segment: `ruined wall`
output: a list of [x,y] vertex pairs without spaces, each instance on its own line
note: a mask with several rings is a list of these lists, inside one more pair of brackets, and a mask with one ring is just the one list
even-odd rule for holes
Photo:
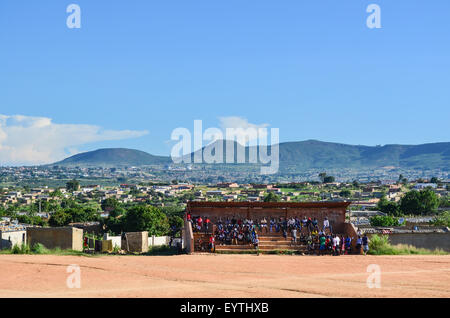
[[21,246],[22,244],[26,244],[26,231],[24,230],[22,231],[3,231],[5,232],[0,231],[0,249],[9,249],[13,247],[15,245]]
[[144,253],[148,252],[149,248],[148,247],[148,234],[147,230],[142,232],[127,232],[122,239],[122,244],[121,242],[122,249],[124,249],[130,252],[139,253]]
[[58,247],[62,249],[69,249],[79,251],[83,251],[83,230],[71,227],[42,228],[38,228],[29,227],[27,230],[27,241],[30,246],[32,246],[36,243],[42,243],[46,248],[51,249]]

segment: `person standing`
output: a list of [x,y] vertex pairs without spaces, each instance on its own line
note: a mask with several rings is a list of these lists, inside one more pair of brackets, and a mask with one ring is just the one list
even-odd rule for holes
[[297,242],[297,229],[294,227],[292,230],[292,240],[294,244],[294,246]]
[[331,228],[330,223],[327,217],[325,217],[323,223],[323,230],[325,233],[325,229],[328,228],[329,228],[330,232],[331,233],[332,233],[332,229]]
[[210,250],[211,252],[215,252],[215,238],[213,234],[212,233],[209,240]]
[[257,252],[258,257],[259,255],[259,240],[258,235],[255,235],[253,242],[255,248]]
[[365,233],[362,239],[362,243],[364,255],[368,255],[367,254],[369,250],[369,242],[370,242],[369,238],[368,238],[366,233]]

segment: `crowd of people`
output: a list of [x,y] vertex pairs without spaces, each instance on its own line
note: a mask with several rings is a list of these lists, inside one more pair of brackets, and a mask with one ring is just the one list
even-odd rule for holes
[[363,248],[364,254],[367,254],[369,247],[369,238],[358,233],[356,240],[356,251],[352,251],[354,237],[334,234],[329,219],[325,218],[320,226],[317,218],[298,217],[284,218],[277,218],[243,219],[235,217],[215,220],[215,224],[214,233],[212,222],[208,217],[203,217],[199,216],[193,217],[188,212],[187,220],[192,223],[192,227],[194,231],[199,232],[209,233],[209,249],[214,250],[216,244],[223,245],[239,245],[252,244],[257,250],[259,246],[259,234],[281,233],[284,239],[289,240],[291,246],[306,244],[308,253],[318,255],[323,255],[327,254],[338,255],[349,254],[355,252],[359,253]]

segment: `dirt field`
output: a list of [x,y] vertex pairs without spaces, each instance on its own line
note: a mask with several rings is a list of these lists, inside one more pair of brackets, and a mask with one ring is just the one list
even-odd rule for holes
[[[259,255],[202,255],[160,256],[114,256],[92,257],[38,255],[1,255],[0,260],[0,297],[209,297],[390,297],[450,297],[450,256],[348,256],[332,257]],[[378,264],[381,269],[381,288],[368,288],[366,282],[370,274],[366,271],[369,264]],[[69,275],[66,267],[72,263],[80,266],[81,288],[68,288],[66,282]]]

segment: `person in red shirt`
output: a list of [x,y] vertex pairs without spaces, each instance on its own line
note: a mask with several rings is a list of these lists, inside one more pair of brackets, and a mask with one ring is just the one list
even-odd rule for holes
[[203,221],[200,215],[199,218],[197,220],[197,224],[198,230],[201,230],[203,223]]
[[209,245],[211,252],[215,252],[215,239],[214,235],[211,235],[209,241]]
[[209,228],[210,220],[207,216],[205,222],[205,232],[208,232]]

